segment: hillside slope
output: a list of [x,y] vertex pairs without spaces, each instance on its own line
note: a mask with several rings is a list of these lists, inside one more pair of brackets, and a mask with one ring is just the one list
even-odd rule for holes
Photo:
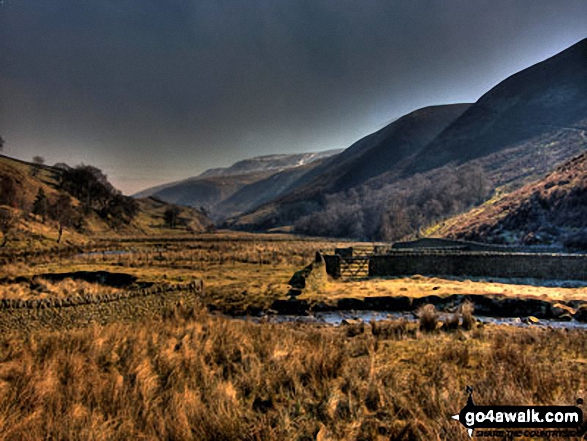
[[[256,183],[263,183],[274,175],[284,174],[272,180],[275,184],[282,181],[282,177],[286,183],[294,176],[300,176],[320,163],[330,156],[338,154],[341,150],[329,150],[320,152],[297,154],[269,155],[251,158],[240,161],[227,168],[210,169],[195,177],[150,188],[137,193],[135,197],[155,196],[159,199],[172,203],[197,207],[204,207],[214,218],[223,218],[230,215],[238,214],[256,206],[258,200],[265,201],[279,196],[284,184],[268,187],[264,183],[259,187]],[[263,188],[263,195],[257,194],[259,188]],[[237,195],[240,190],[244,191]]]
[[[419,109],[395,121],[377,132],[358,141],[338,155],[331,157],[322,164],[301,177],[291,185],[288,193],[273,201],[260,207],[254,212],[243,216],[234,223],[235,227],[251,226],[274,227],[280,222],[290,222],[301,216],[319,208],[321,200],[325,194],[344,191],[358,186],[396,167],[420,151],[445,128],[468,108],[469,104],[455,104],[457,105],[436,106]],[[287,211],[291,216],[284,215]]]
[[528,68],[504,80],[484,95],[416,157],[411,168],[405,171],[410,175],[414,169],[419,172],[440,166],[452,161],[462,162],[481,157],[524,142],[531,139],[538,139],[560,131],[578,131],[584,133],[587,129],[587,38],[560,53],[546,60]]
[[228,167],[224,168],[216,168],[207,170],[199,175],[199,177],[228,176],[239,175],[270,170],[279,171],[308,164],[327,157],[340,153],[343,149],[334,149],[325,151],[295,154],[279,154],[259,156],[239,161]]
[[[55,167],[34,164],[0,155],[0,224],[1,242],[5,248],[37,248],[45,246],[53,246],[59,237],[60,223],[63,227],[63,244],[82,244],[95,237],[112,236],[175,234],[182,232],[203,232],[211,229],[213,225],[210,219],[202,213],[192,208],[176,206],[153,198],[144,198],[136,200],[136,211],[129,223],[121,220],[125,213],[121,212],[116,222],[100,213],[84,207],[80,201],[64,190],[62,184],[64,169]],[[179,224],[178,228],[169,229],[164,220],[164,211],[173,209]],[[55,210],[60,210],[72,218],[57,222],[59,213]],[[59,208],[57,201],[64,194],[69,203]],[[106,188],[111,188],[114,196],[120,194],[105,181]],[[42,205],[37,202],[40,193],[44,195]]]
[[534,244],[559,245],[587,249],[587,153],[583,153],[557,168],[550,174],[511,193],[495,198],[474,210],[447,221],[436,230],[434,235],[492,243],[536,245]]
[[[424,127],[438,130],[425,130],[423,137],[415,124],[407,124],[408,130],[402,129],[398,138],[393,128],[418,116],[419,111],[402,118],[386,128],[361,140],[341,154],[331,159],[329,164],[313,171],[317,175],[304,184],[240,217],[233,222],[234,227],[246,229],[263,229],[299,223],[304,216],[321,213],[328,211],[342,223],[347,222],[380,223],[383,216],[398,204],[386,195],[396,195],[401,191],[403,199],[421,201],[410,207],[411,217],[421,217],[418,212],[428,208],[424,194],[428,191],[434,192],[432,181],[443,178],[440,171],[447,167],[480,167],[491,188],[505,187],[511,190],[533,180],[587,149],[587,38],[564,51],[505,80],[489,91],[472,106],[459,108],[453,118],[447,118],[446,124],[432,124]],[[358,216],[340,214],[345,200],[354,203]],[[413,198],[410,192],[414,182],[423,180],[431,181],[428,190],[417,184],[419,197]],[[378,212],[371,209],[378,204],[370,200],[368,210],[360,199],[372,199],[375,192],[380,198]],[[423,227],[430,219],[408,219],[407,224]],[[440,217],[456,213],[450,209],[438,210]],[[311,223],[306,221],[304,229],[305,234],[312,234]],[[380,142],[386,135],[386,130],[394,134],[387,142]],[[363,152],[358,160],[352,156],[357,151]],[[368,146],[381,145],[381,149]],[[456,201],[459,207],[467,206]]]
[[255,182],[265,179],[275,173],[274,169],[273,170],[257,171],[244,174],[223,176],[223,175],[204,177],[196,177],[145,190],[134,195],[136,197],[143,197],[152,196],[165,201],[172,203],[197,207],[203,207],[209,212],[213,213],[216,205],[222,201],[229,197],[242,188]]
[[276,198],[289,191],[292,187],[298,183],[306,176],[311,174],[314,169],[320,166],[327,159],[323,159],[300,166],[286,169],[254,182],[243,187],[215,206],[214,211],[217,216],[230,222],[230,219],[240,214],[248,212],[267,202]]

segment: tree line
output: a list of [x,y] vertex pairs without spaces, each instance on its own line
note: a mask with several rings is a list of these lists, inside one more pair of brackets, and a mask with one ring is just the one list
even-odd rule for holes
[[[0,176],[0,205],[12,208],[17,208],[26,215],[31,214],[38,215],[43,223],[49,220],[54,221],[58,227],[58,238],[56,242],[60,242],[65,227],[73,228],[79,232],[83,232],[87,226],[86,221],[87,216],[93,213],[102,219],[112,228],[117,228],[132,222],[139,210],[138,204],[133,198],[125,196],[108,182],[107,177],[102,171],[93,166],[81,164],[74,168],[64,167],[59,174],[58,191],[57,195],[48,196],[42,187],[39,187],[32,206],[27,206],[22,195],[22,184],[10,175]],[[0,211],[0,230],[3,234],[3,242],[0,246],[6,245],[8,234],[19,221],[15,211],[5,208]],[[80,202],[75,204],[74,198]],[[37,166],[41,161],[36,161]]]
[[297,220],[294,225],[295,232],[308,235],[330,237],[346,237],[367,240],[377,240],[392,241],[411,236],[416,236],[425,228],[455,214],[465,211],[489,198],[492,192],[492,185],[481,166],[473,163],[459,167],[447,166],[424,175],[420,174],[403,181],[375,187],[366,185],[343,192],[324,196],[321,209]]

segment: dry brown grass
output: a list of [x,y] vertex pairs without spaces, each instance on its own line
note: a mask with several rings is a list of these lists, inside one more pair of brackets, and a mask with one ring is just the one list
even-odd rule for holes
[[558,286],[553,281],[549,284],[542,281],[527,279],[517,279],[514,284],[506,279],[480,278],[431,277],[419,275],[371,279],[364,281],[346,280],[328,284],[321,288],[319,292],[313,292],[301,298],[324,299],[333,299],[347,297],[398,296],[422,297],[433,294],[441,296],[453,294],[488,295],[502,294],[506,296],[534,298],[552,301],[567,301],[577,299],[587,299],[587,286],[581,283],[576,284],[559,281]]
[[460,306],[460,314],[462,318],[462,325],[465,330],[470,330],[474,327],[475,319],[473,315],[474,307],[473,303],[467,301]]
[[167,320],[64,332],[8,336],[0,338],[0,440],[66,439],[73,440],[173,439],[178,440],[253,440],[314,439],[320,431],[322,439],[468,440],[461,426],[449,418],[466,403],[465,384],[474,387],[478,404],[570,404],[587,389],[586,333],[545,330],[488,328],[470,333],[419,334],[404,322],[387,322],[350,338],[344,328],[259,324],[215,318],[200,310],[172,311]]
[[[314,440],[465,440],[469,437],[460,425],[449,418],[466,403],[465,385],[473,385],[477,404],[574,404],[576,398],[587,396],[587,336],[585,332],[489,327],[465,331],[423,333],[406,321],[388,321],[337,328],[297,324],[258,324],[215,317],[199,310],[169,310],[161,320],[60,332],[34,332],[27,335],[0,336],[0,440],[156,440]],[[129,255],[102,254],[65,258],[43,257],[30,267],[17,264],[4,268],[8,277],[80,270],[104,270],[134,274],[142,281],[187,281],[196,277],[205,280],[207,303],[237,310],[285,296],[289,276],[312,260],[317,248],[333,248],[330,242],[301,241],[219,240],[211,236],[210,240],[187,242],[156,241],[120,246],[137,250]],[[413,278],[407,282],[427,293],[439,284],[438,280]],[[327,289],[355,286],[351,283],[329,283]],[[459,311],[464,326],[471,311]],[[374,286],[368,283],[365,290],[351,295],[370,293]]]
[[121,291],[119,289],[98,284],[67,278],[62,281],[54,282],[38,277],[29,283],[25,282],[0,285],[0,299],[4,298],[11,299],[30,299],[53,298],[62,298],[75,297],[83,295],[110,294]]
[[[44,255],[30,261],[30,266],[11,270],[11,276],[24,275],[31,277],[36,274],[81,271],[100,271],[123,272],[137,276],[138,282],[161,283],[185,283],[197,278],[204,281],[206,289],[206,304],[230,314],[244,314],[252,309],[268,308],[274,300],[285,297],[289,289],[288,282],[293,273],[313,260],[317,249],[333,249],[337,242],[309,240],[279,235],[223,234],[198,235],[184,240],[172,238],[126,240],[116,244],[112,241],[110,250],[118,253],[105,253],[101,252],[63,257]],[[0,266],[0,278],[4,268]]]
[[419,318],[420,325],[420,329],[427,332],[431,332],[436,330],[439,323],[439,315],[434,305],[430,304],[426,304],[419,308],[417,315]]

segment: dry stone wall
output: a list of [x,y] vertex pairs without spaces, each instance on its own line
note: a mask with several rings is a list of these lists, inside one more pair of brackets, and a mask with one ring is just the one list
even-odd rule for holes
[[81,327],[94,323],[103,325],[115,322],[137,320],[159,317],[167,310],[181,304],[187,306],[195,306],[203,294],[204,288],[202,281],[196,281],[188,284],[168,285],[159,286],[146,289],[122,292],[111,294],[81,296],[73,298],[57,299],[48,298],[31,300],[5,299],[0,300],[0,332],[27,331],[38,329],[69,329]]
[[560,254],[526,253],[462,252],[457,251],[429,252],[398,251],[384,256],[372,256],[369,263],[369,275],[373,277],[411,275],[440,275],[486,277],[521,278],[528,278],[562,280],[587,280],[587,255]]

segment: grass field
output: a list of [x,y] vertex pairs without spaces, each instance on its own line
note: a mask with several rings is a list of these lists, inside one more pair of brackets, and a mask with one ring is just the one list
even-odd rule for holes
[[91,328],[76,331],[35,334],[0,339],[0,439],[175,439],[179,440],[258,439],[404,439],[468,439],[464,429],[449,418],[466,403],[465,385],[474,387],[478,404],[573,404],[587,389],[587,341],[582,333],[549,330],[489,328],[468,332],[423,334],[403,323],[391,322],[360,330],[302,325],[264,325],[211,317],[206,311],[180,311],[172,320]]
[[420,297],[433,294],[438,296],[453,294],[488,295],[495,294],[502,294],[506,296],[541,299],[550,301],[587,300],[587,284],[564,282],[557,286],[553,283],[542,282],[534,280],[519,281],[515,284],[504,280],[473,278],[429,277],[416,275],[414,276],[375,279],[367,281],[359,281],[351,280],[324,284],[318,289],[309,292],[300,298],[317,299],[332,299],[352,297],[389,296],[406,295],[412,297]]
[[99,271],[122,272],[138,277],[137,282],[158,283],[188,282],[195,279],[204,280],[206,291],[206,303],[226,312],[243,313],[248,306],[267,307],[276,299],[284,297],[289,289],[288,281],[295,272],[312,261],[317,249],[333,249],[337,242],[306,240],[283,235],[261,235],[222,233],[221,234],[189,236],[179,240],[172,238],[148,239],[108,244],[115,253],[94,252],[58,258],[48,253],[27,264],[19,263],[5,265],[3,273],[12,277],[23,276],[32,277],[39,274],[81,271]]
[[[211,315],[205,306],[233,313],[245,311],[249,305],[268,306],[273,300],[286,297],[290,276],[313,260],[317,249],[334,249],[335,242],[307,240],[281,235],[262,236],[232,233],[194,236],[189,240],[146,239],[109,244],[111,253],[100,252],[57,258],[47,254],[24,263],[13,263],[0,268],[5,278],[60,272],[105,270],[136,275],[138,282],[187,282],[194,279],[204,279],[206,294],[201,307],[193,309],[178,308],[156,320],[63,331],[20,333],[0,336],[0,440],[135,440],[397,440],[468,440],[464,427],[449,418],[466,404],[466,385],[474,387],[476,404],[575,404],[577,398],[587,398],[587,334],[583,331],[486,326],[469,330],[423,332],[415,322],[391,321],[335,327],[325,325],[256,323]],[[563,288],[412,277],[368,282],[328,282],[312,294],[325,297],[379,295],[383,292],[417,296],[456,289],[492,292],[498,289],[510,290],[512,295],[526,294],[533,289],[554,297],[567,295]],[[82,281],[53,282],[36,291],[23,284],[6,284],[0,288],[3,297],[57,296],[100,288]]]

